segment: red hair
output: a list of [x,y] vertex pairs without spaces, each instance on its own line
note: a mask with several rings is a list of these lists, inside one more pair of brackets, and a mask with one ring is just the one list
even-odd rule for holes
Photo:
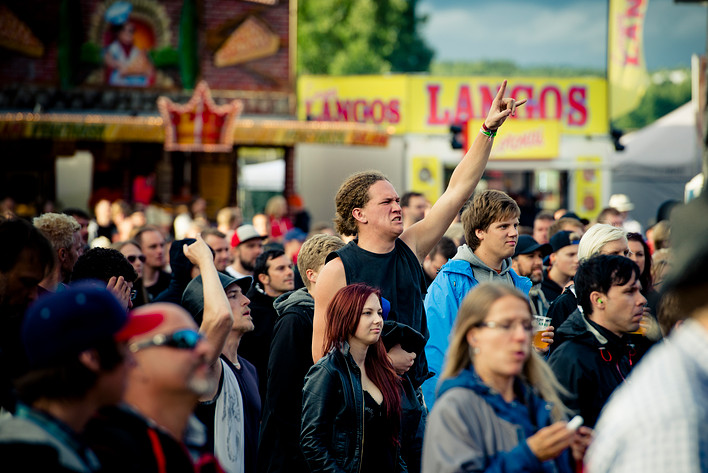
[[[327,309],[327,325],[325,335],[325,352],[329,352],[332,348],[338,349],[354,335],[358,326],[367,299],[374,293],[381,303],[381,294],[379,290],[362,283],[356,283],[342,288],[334,296]],[[368,347],[365,360],[366,373],[370,380],[381,390],[386,414],[389,419],[400,419],[401,407],[401,400],[400,396],[401,382],[388,356],[382,339]],[[398,443],[399,422],[393,422],[395,429],[392,436],[394,443]]]

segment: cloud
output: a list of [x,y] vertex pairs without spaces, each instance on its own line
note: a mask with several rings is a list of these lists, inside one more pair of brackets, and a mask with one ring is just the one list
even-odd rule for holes
[[[498,0],[489,3],[476,0],[423,0],[419,5],[419,12],[429,17],[422,30],[423,36],[436,52],[435,59],[472,61],[485,59],[510,60],[520,65],[566,65],[604,69],[606,62],[608,5],[606,1],[590,0]],[[689,66],[691,53],[706,53],[706,8],[698,5],[677,5],[671,0],[651,0],[648,7],[645,28],[645,55],[650,69],[680,65]]]
[[439,1],[434,5],[421,3],[421,11],[428,14],[428,21],[423,30],[424,36],[436,51],[436,60],[461,60],[502,59],[511,60],[521,65],[538,64],[564,64],[600,66],[605,62],[604,29],[604,8],[601,2],[574,4],[565,7],[529,2],[501,2],[487,3],[483,8],[477,8],[469,4],[465,7],[459,5],[442,9]]

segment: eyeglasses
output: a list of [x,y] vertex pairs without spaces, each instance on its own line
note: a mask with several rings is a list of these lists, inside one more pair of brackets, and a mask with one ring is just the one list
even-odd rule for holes
[[496,322],[492,321],[486,322],[481,322],[475,325],[478,327],[484,327],[496,329],[511,334],[516,327],[520,325],[526,333],[530,334],[534,332],[534,323],[530,320],[526,321],[510,322]]
[[132,255],[126,256],[126,258],[131,264],[135,263],[136,259],[138,259],[143,263],[147,262],[146,261],[146,256],[141,254],[142,255]]
[[156,335],[151,339],[139,342],[132,343],[129,347],[130,351],[134,353],[145,348],[153,347],[166,346],[172,348],[186,350],[193,350],[203,338],[203,335],[193,330],[180,330],[169,335],[161,334]]

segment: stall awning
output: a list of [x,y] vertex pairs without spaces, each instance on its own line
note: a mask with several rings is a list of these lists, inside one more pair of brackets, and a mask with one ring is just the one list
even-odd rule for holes
[[[144,116],[138,117],[110,115],[50,114],[19,113],[0,113],[0,140],[33,139],[43,139],[83,141],[163,143],[165,139],[162,117],[157,116]],[[298,143],[311,143],[375,146],[386,147],[391,131],[376,126],[352,123],[296,121],[292,120],[264,120],[242,119],[237,122],[234,132],[234,145],[287,146],[292,146]]]

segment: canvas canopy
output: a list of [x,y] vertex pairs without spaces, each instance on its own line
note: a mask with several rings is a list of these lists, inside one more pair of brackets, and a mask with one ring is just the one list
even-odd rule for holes
[[623,136],[620,141],[626,148],[622,151],[616,151],[610,157],[610,166],[612,170],[611,194],[625,193],[636,207],[630,214],[645,227],[654,223],[657,210],[662,203],[668,200],[683,201],[684,185],[700,171],[702,153],[699,133],[696,124],[696,113],[693,105],[689,102],[644,128]]

